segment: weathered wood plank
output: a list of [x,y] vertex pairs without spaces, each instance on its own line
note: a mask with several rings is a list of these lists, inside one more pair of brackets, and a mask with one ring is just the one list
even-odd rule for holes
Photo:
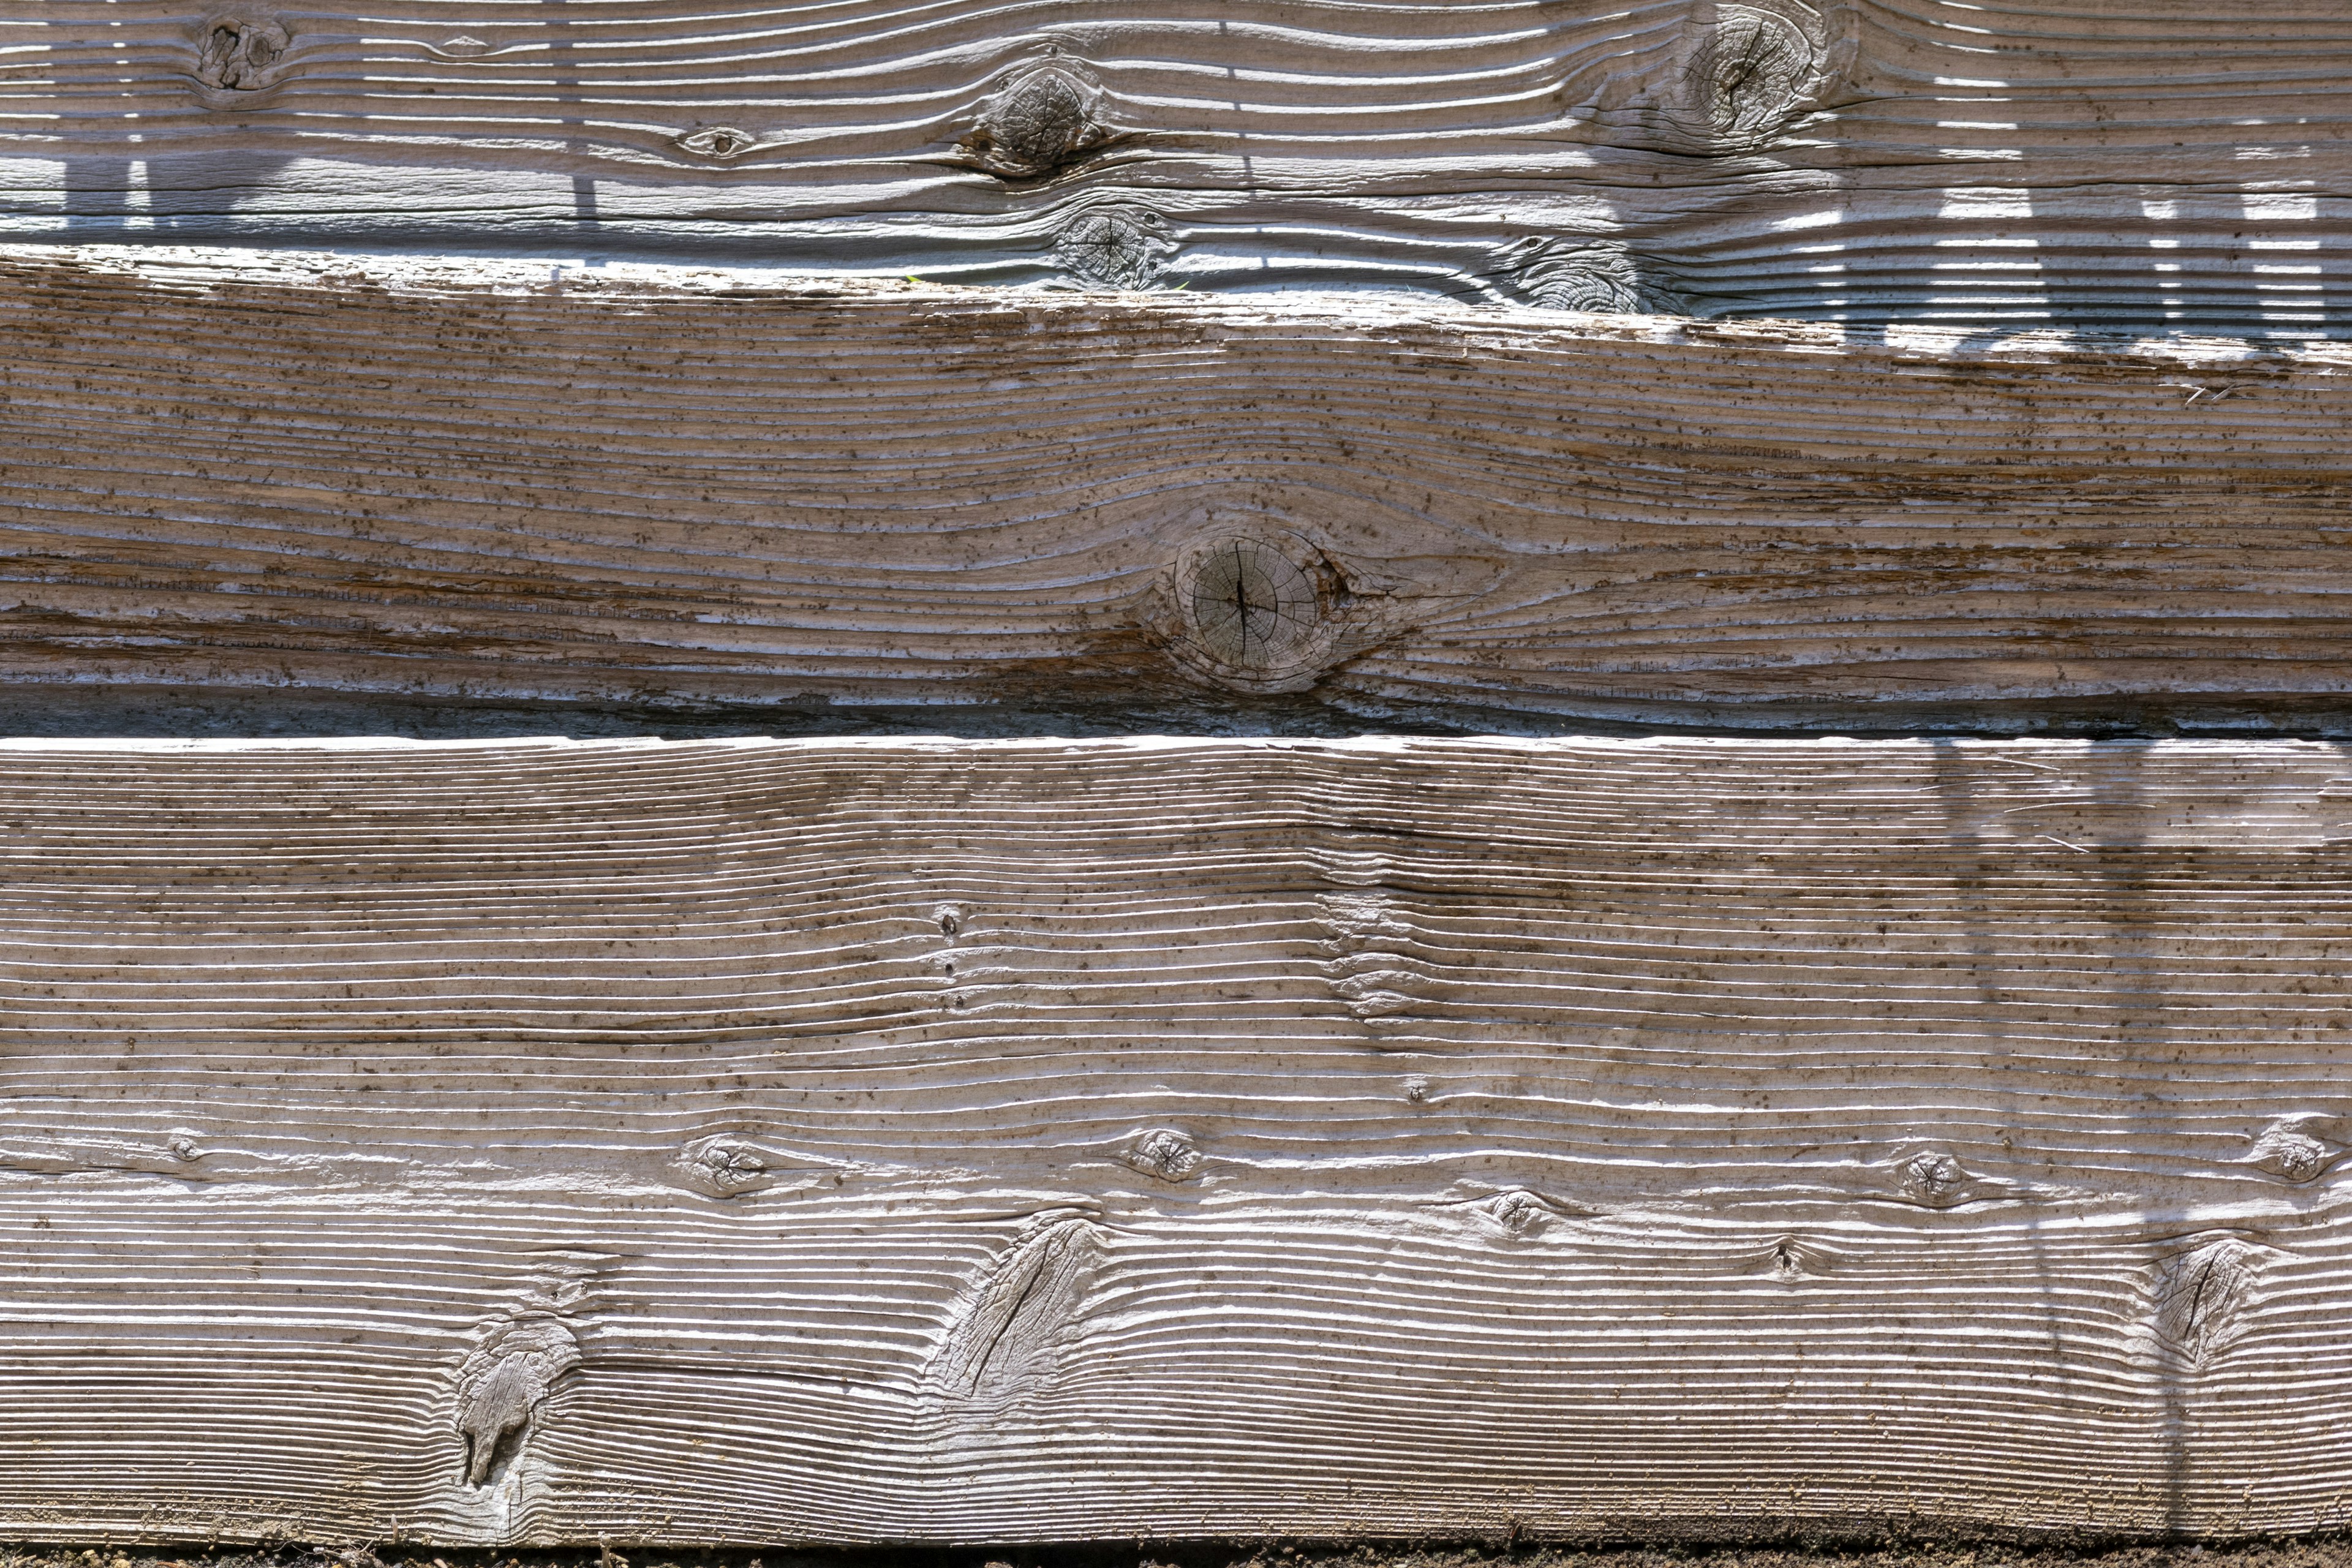
[[2230,1534],[2344,1523],[2352,1231],[2346,1220],[2348,759],[2326,743],[1394,742],[0,745],[0,1532],[47,1537],[254,1535],[479,1542],[1050,1539],[1170,1534],[1690,1534],[1890,1525]]
[[660,0],[191,8],[167,0],[38,0],[0,17],[0,231],[16,237],[547,247],[621,256],[662,252],[964,280],[1423,287],[1480,300],[1868,321],[1919,318],[2342,335],[2352,155],[2343,81],[2352,68],[2352,23],[2336,5],[2225,14],[2182,0],[2098,0],[2064,8],[1958,6],[1921,0],[1643,0],[1630,5],[1183,0],[1110,13],[1081,2],[710,5]]
[[2340,725],[2347,659],[2346,353],[2208,341],[2146,344],[1496,313],[1355,300],[1024,296],[913,285],[825,287],[757,273],[32,248],[0,258],[0,314],[13,347],[0,372],[0,673],[14,680],[703,704],[1190,700],[1204,710],[1289,691],[1375,716],[1465,702],[1543,715],[1741,724],[2029,726],[2088,710],[2103,724]]

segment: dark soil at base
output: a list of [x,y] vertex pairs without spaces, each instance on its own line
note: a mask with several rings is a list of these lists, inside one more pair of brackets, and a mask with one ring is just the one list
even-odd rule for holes
[[2014,1546],[1971,1542],[1906,1542],[1872,1547],[1808,1544],[1602,1548],[1394,1542],[1342,1546],[1234,1542],[1126,1543],[977,1548],[883,1548],[814,1551],[798,1549],[604,1552],[597,1549],[485,1552],[442,1548],[324,1549],[289,1545],[151,1551],[37,1544],[0,1545],[0,1568],[2352,1568],[2352,1535],[2327,1536],[2217,1545]]

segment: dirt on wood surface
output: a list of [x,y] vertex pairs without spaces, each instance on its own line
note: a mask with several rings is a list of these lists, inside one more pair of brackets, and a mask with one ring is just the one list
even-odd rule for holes
[[0,1546],[0,1568],[2352,1568],[2352,1536],[2332,1535],[2216,1545],[2013,1546],[1976,1542],[1905,1542],[1869,1547],[1811,1544],[1593,1548],[1388,1542],[1339,1547],[1256,1542],[1117,1543],[981,1548],[884,1548],[845,1550],[560,1550],[487,1551],[406,1546],[365,1550],[296,1546],[214,1546],[163,1551],[30,1543]]

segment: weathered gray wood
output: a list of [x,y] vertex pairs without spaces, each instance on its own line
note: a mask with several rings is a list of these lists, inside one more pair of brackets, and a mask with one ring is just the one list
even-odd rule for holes
[[0,673],[12,680],[692,703],[1192,701],[1207,709],[1289,692],[1377,717],[1427,704],[1479,704],[1538,714],[1726,723],[2019,726],[2086,711],[2104,722],[2340,725],[2351,680],[2346,352],[2208,340],[2145,344],[1471,310],[1391,301],[1047,296],[900,285],[823,286],[760,273],[35,248],[0,257]]
[[1171,1534],[1743,1534],[1796,1525],[2230,1533],[2342,1525],[2352,1467],[2336,1415],[2352,1386],[2345,877],[2352,758],[2316,742],[1171,742],[0,746],[0,1534],[31,1538],[415,1537],[436,1542],[1019,1540]]
[[1643,0],[1632,5],[1244,0],[1107,8],[1081,2],[718,5],[666,1],[189,6],[163,0],[19,0],[0,9],[0,231],[22,238],[142,238],[678,253],[883,274],[1251,288],[1299,283],[1431,288],[1470,299],[1852,321],[2032,321],[2307,335],[2344,332],[2352,20],[2340,5],[2222,8],[2179,0],[2091,0],[2063,7],[1960,6],[1927,0]]

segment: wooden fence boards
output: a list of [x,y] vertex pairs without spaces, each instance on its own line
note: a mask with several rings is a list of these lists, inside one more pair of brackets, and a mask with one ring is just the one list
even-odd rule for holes
[[1014,1540],[1189,1534],[1747,1534],[1790,1527],[2234,1532],[2340,1525],[2350,1456],[2334,1417],[2352,1374],[2343,1176],[2352,769],[2339,746],[2309,742],[1172,742],[0,746],[0,1533],[52,1538],[252,1536],[461,1542]]
[[[2222,1536],[2352,1526],[2348,1018],[2352,763],[2331,742],[1915,740],[0,744],[0,1539],[877,1543],[1218,1536],[1738,1539],[1796,1531]],[[838,727],[928,704],[973,730],[1051,711],[1243,731],[1272,713],[1355,724],[2342,732],[2352,679],[2344,284],[2352,13],[2128,0],[2008,8],[1899,0],[1281,0],[773,5],[394,0],[372,7],[1,1],[0,701],[229,704],[241,713],[597,710]]]
[[703,704],[1174,702],[1208,715],[1265,693],[1296,693],[1366,716],[1459,703],[1546,716],[1751,724],[2029,726],[2072,703],[2113,721],[2330,725],[2346,691],[2344,353],[2206,340],[2143,343],[1486,312],[1394,301],[1019,295],[917,286],[825,286],[749,272],[37,248],[0,258],[0,310],[13,349],[0,373],[0,668],[11,680]]
[[41,0],[0,16],[0,218],[11,237],[654,253],[967,280],[1425,289],[1486,302],[1868,321],[1926,320],[2341,336],[2347,182],[2344,77],[2352,65],[2352,21],[2325,5],[2226,14],[2179,0],[2111,0],[2060,8],[1769,0],[1646,0],[1630,6],[1421,3],[1024,4],[704,5],[661,0],[550,5],[409,0],[364,9]]

